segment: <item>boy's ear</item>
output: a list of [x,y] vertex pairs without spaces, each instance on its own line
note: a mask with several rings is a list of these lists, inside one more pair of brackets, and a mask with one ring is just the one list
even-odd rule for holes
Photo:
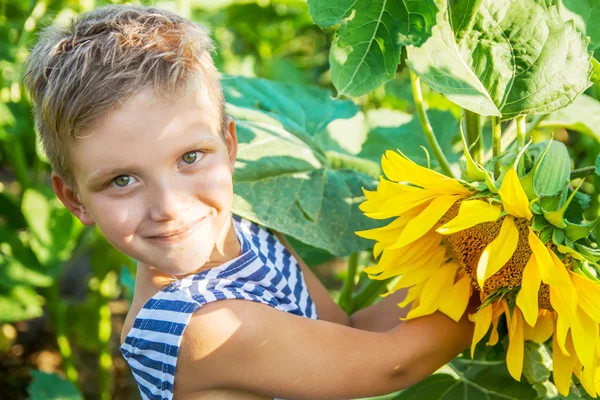
[[233,173],[234,170],[235,162],[237,157],[238,143],[236,128],[234,120],[229,116],[227,116],[227,128],[225,134],[225,139],[228,150],[228,154],[230,162],[230,166]]
[[96,223],[88,212],[85,206],[81,201],[78,196],[65,182],[61,177],[53,173],[52,178],[53,188],[55,193],[68,210],[72,213],[85,225],[93,225]]

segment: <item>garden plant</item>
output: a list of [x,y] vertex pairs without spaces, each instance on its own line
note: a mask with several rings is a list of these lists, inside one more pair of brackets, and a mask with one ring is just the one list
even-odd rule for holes
[[[156,3],[208,25],[213,34],[229,113],[236,121],[240,145],[234,180],[234,213],[285,234],[349,314],[396,290],[407,287],[408,320],[439,311],[456,320],[464,316],[469,296],[479,296],[482,304],[470,318],[476,323],[472,348],[422,382],[385,399],[588,399],[600,394],[600,250],[597,245],[599,229],[600,121],[600,0],[194,0]],[[0,398],[134,398],[122,385],[115,305],[130,299],[135,264],[111,248],[94,227],[83,227],[55,198],[49,184],[49,168],[36,142],[29,101],[21,86],[23,65],[36,34],[44,25],[65,23],[73,15],[106,4],[92,1],[5,0],[0,6],[0,330],[0,365],[9,372],[0,390]],[[61,360],[55,368],[42,367],[33,356],[44,332],[47,347]],[[68,287],[77,270],[85,271],[74,287]],[[38,334],[27,342],[27,331]]]

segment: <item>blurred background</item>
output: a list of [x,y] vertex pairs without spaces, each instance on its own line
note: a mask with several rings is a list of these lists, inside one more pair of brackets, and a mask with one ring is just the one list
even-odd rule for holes
[[[24,63],[40,29],[52,23],[61,24],[78,14],[109,3],[91,0],[0,0],[0,399],[80,399],[139,399],[135,383],[118,349],[121,325],[129,306],[135,268],[134,263],[111,248],[94,227],[83,227],[58,201],[51,190],[49,167],[36,141],[29,100],[21,85]],[[150,3],[203,23],[210,29],[217,48],[215,62],[221,71],[229,74],[263,78],[291,84],[319,86],[334,93],[329,76],[329,50],[335,30],[322,30],[311,20],[306,2],[299,0],[182,0]],[[360,154],[376,161],[390,140],[389,128],[400,128],[409,133],[420,129],[413,117],[414,108],[408,74],[401,63],[396,79],[369,94],[353,100],[366,115],[378,115],[380,127],[369,132],[372,139]],[[589,120],[589,116],[578,116],[579,133],[541,125],[538,134],[567,142],[577,167],[593,165],[599,152],[598,135],[599,124]],[[424,89],[435,129],[445,135],[445,149],[458,150],[457,123],[462,111],[444,97]],[[344,281],[347,261],[297,243],[301,253],[336,298]],[[583,192],[593,194],[596,177],[586,180]],[[600,92],[597,84],[588,90],[589,97],[598,99]],[[597,198],[593,195],[590,213],[597,213]],[[457,166],[458,156],[450,156],[450,160]],[[383,110],[392,114],[367,114]],[[422,139],[412,138],[416,148]]]

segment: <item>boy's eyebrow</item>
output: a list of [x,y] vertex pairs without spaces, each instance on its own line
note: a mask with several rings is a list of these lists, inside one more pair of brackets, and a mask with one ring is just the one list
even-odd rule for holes
[[[132,170],[133,166],[126,165],[121,167],[113,168],[104,168],[99,170],[91,175],[87,180],[87,184],[92,185],[110,176],[119,175],[117,174],[125,173]],[[182,146],[178,152],[192,151],[193,150],[209,144],[213,144],[216,140],[217,141],[222,139],[215,137],[209,137],[200,139]]]

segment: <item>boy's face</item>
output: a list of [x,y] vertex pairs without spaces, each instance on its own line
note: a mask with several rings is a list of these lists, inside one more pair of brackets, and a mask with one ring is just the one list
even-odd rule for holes
[[125,102],[122,107],[103,116],[82,132],[70,149],[71,164],[78,187],[78,194],[71,193],[60,177],[53,177],[56,193],[70,210],[86,225],[97,224],[108,241],[120,251],[141,262],[170,274],[179,275],[193,272],[207,263],[221,262],[236,254],[226,254],[232,251],[231,240],[236,235],[231,226],[232,182],[237,146],[235,127],[231,120],[224,142],[218,132],[216,107],[204,100],[182,99],[175,103],[166,103],[155,100],[150,91],[144,91]]

